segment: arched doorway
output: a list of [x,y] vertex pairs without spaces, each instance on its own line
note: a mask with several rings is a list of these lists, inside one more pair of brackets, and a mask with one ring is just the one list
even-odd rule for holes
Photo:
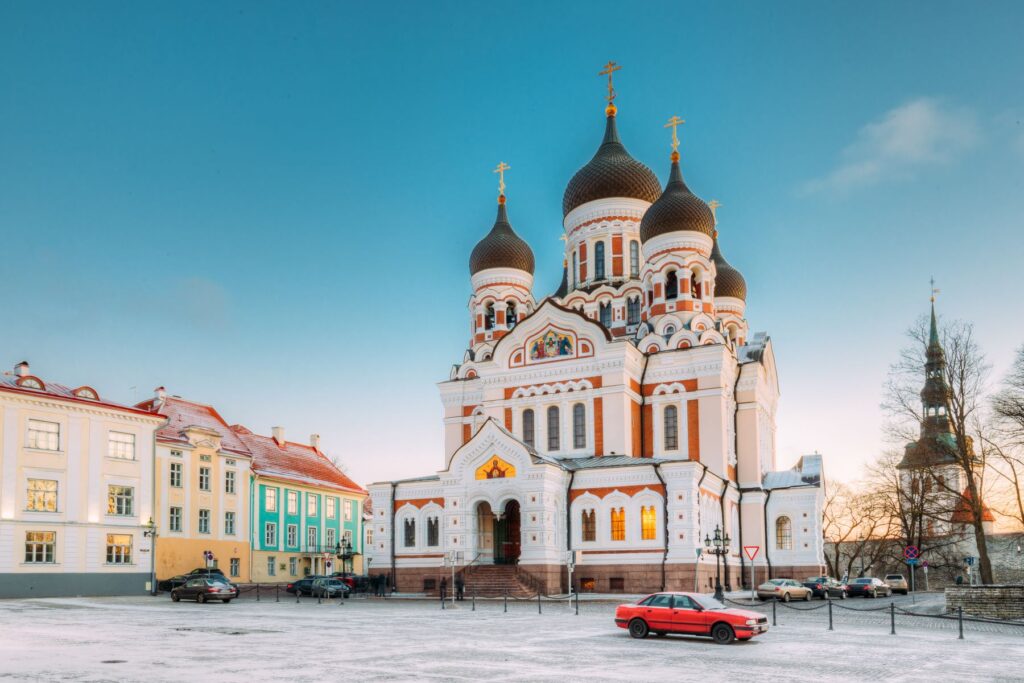
[[502,513],[498,515],[494,523],[494,564],[514,564],[518,562],[521,550],[520,525],[520,506],[517,500],[510,500],[506,504]]

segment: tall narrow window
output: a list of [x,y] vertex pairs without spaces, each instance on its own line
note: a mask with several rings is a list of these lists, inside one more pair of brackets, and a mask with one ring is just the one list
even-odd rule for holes
[[435,547],[439,545],[439,518],[435,516],[433,517],[428,517],[427,522],[427,545],[430,546]]
[[666,275],[666,300],[673,300],[678,298],[678,281],[677,272],[674,270],[670,270]]
[[235,511],[226,511],[224,521],[224,535],[235,535]]
[[265,500],[264,505],[265,512],[277,512],[277,489],[271,488],[265,488],[264,493]]
[[227,470],[225,473],[225,493],[230,494],[235,494],[235,478],[236,474],[235,471]]
[[522,418],[523,422],[522,427],[523,442],[528,446],[535,447],[535,434],[534,411],[533,409],[527,409],[523,411]]
[[627,324],[632,325],[639,324],[641,317],[641,312],[640,297],[632,297],[627,300]]
[[210,534],[210,509],[200,509],[198,512],[198,533],[205,534]]
[[318,496],[314,494],[307,494],[307,517],[316,517],[318,514]]
[[638,278],[640,270],[639,249],[639,243],[635,240],[630,242],[629,250],[630,252],[630,274],[631,278]]
[[514,328],[517,322],[516,305],[514,301],[508,301],[506,309],[506,324],[509,330],[510,329]]
[[334,528],[329,528],[325,530],[325,546],[328,553],[333,549],[337,547],[337,532]]
[[599,241],[595,244],[594,261],[594,271],[596,280],[601,280],[605,278],[605,247],[603,241]]
[[286,528],[286,547],[298,547],[298,528],[296,524],[289,524]]
[[641,509],[641,540],[654,540],[656,537],[656,513],[654,505],[650,506],[643,506]]
[[211,471],[209,467],[199,467],[199,489],[202,491],[211,491],[211,478],[210,473]]
[[169,483],[170,487],[179,488],[182,486],[182,463],[178,462],[170,462]]
[[591,542],[596,541],[596,518],[594,509],[582,510],[581,520],[582,540],[586,542]]
[[486,306],[485,312],[484,323],[485,330],[492,330],[494,326],[495,322],[495,310],[494,305],[495,304],[491,303]]
[[611,541],[625,541],[625,514],[623,506],[618,508],[612,508],[610,512],[611,522]]
[[552,406],[547,409],[547,438],[549,451],[557,451],[560,447],[560,419],[558,407]]
[[571,287],[571,289],[575,289],[578,278],[578,255],[575,250],[572,255]]
[[277,547],[277,527],[276,523],[270,522],[265,522],[264,547]]
[[664,450],[678,450],[678,408],[673,405],[665,406],[664,413]]
[[690,282],[691,286],[691,293],[694,299],[702,299],[702,289],[700,280],[696,272],[692,274]]
[[609,329],[612,325],[612,310],[610,302],[606,302],[599,305],[599,319],[600,323]]
[[288,515],[298,515],[298,492],[290,490],[286,492],[286,510]]
[[585,407],[582,403],[578,403],[573,406],[573,447],[576,449],[581,449],[586,447],[586,430]]
[[791,520],[787,517],[783,516],[778,518],[776,522],[776,548],[782,550],[792,550],[792,527]]
[[173,506],[169,508],[169,530],[173,532],[182,532],[182,507]]
[[307,548],[311,551],[316,551],[317,547],[318,533],[317,527],[307,527]]
[[230,576],[235,577],[240,576],[240,558],[230,558],[229,567]]
[[406,519],[404,522],[404,547],[415,547],[415,519]]
[[267,557],[267,574],[270,576],[274,576],[276,573],[276,558],[272,556]]

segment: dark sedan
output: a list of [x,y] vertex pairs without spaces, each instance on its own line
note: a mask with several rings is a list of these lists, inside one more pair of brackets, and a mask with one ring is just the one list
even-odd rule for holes
[[197,568],[188,573],[161,580],[157,584],[158,590],[163,591],[170,591],[179,586],[184,585],[190,578],[204,577],[226,579],[223,574],[222,570],[215,568]]
[[226,604],[238,596],[239,592],[237,587],[225,581],[204,577],[190,578],[184,585],[174,588],[171,592],[171,598],[175,603],[183,599],[193,599],[199,603],[203,603],[212,600],[220,600]]
[[339,597],[347,597],[351,589],[347,582],[338,578],[322,578],[314,581],[312,585],[313,594],[328,598]]
[[868,598],[887,597],[891,597],[893,592],[890,586],[880,579],[872,577],[861,577],[847,583],[846,587],[848,595],[852,597],[857,596],[862,596]]
[[825,598],[827,593],[828,597],[843,599],[847,598],[847,593],[846,586],[834,578],[826,576],[821,576],[817,577],[810,577],[803,582],[804,586],[811,589],[813,597],[818,598]]
[[330,578],[330,577],[318,575],[310,575],[287,585],[285,589],[287,593],[312,596],[315,595],[313,585],[316,580]]

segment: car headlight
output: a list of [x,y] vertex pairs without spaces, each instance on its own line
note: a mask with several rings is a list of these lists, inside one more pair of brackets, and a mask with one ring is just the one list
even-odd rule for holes
[[747,620],[746,621],[746,625],[751,626],[756,625],[757,621],[754,619],[749,619]]

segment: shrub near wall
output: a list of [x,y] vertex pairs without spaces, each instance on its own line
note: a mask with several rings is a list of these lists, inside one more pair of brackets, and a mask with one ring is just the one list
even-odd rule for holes
[[983,617],[1005,619],[1024,619],[1024,584],[1015,585],[960,586],[946,587],[945,592],[946,609],[953,610],[962,607],[965,614]]

